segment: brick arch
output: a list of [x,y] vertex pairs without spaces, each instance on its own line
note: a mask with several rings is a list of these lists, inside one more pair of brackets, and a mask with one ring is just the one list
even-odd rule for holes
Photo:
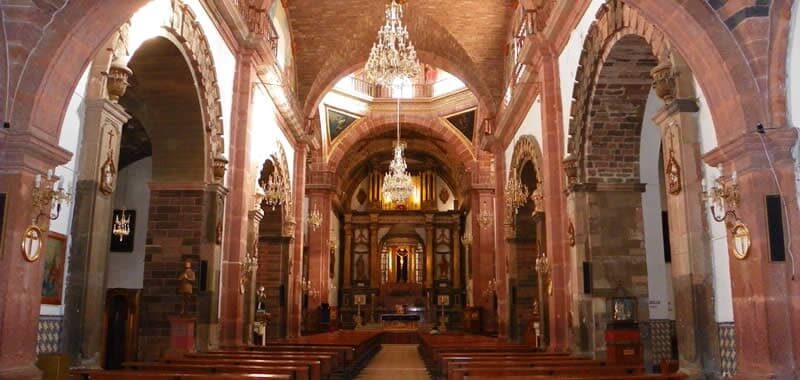
[[[493,109],[496,105],[489,88],[484,79],[480,77],[478,66],[454,36],[446,29],[430,17],[409,11],[406,17],[407,24],[412,40],[415,44],[420,61],[442,69],[459,78],[476,96],[480,105]],[[351,54],[333,55],[318,72],[305,97],[304,109],[307,116],[311,118],[317,111],[317,107],[326,93],[341,79],[356,70],[363,67],[369,55],[369,51],[378,29],[367,28],[363,30],[367,35],[348,39],[341,48]],[[424,37],[413,31],[426,30]]]
[[539,143],[533,135],[522,135],[516,142],[513,150],[509,172],[511,175],[515,175],[517,179],[521,180],[520,176],[525,163],[530,162],[532,163],[539,183],[543,182],[542,174],[543,172],[543,155]]
[[[5,20],[9,22],[18,21],[30,28],[43,29],[37,44],[29,52],[26,61],[20,63],[19,81],[12,85],[9,116],[14,131],[28,131],[57,146],[66,107],[74,89],[84,70],[91,60],[95,59],[107,40],[149,0],[133,0],[122,2],[101,2],[89,0],[79,0],[65,3],[53,16],[53,21],[46,28],[29,14],[20,13],[21,20]],[[224,141],[217,79],[209,44],[190,8],[179,0],[171,0],[173,16],[163,28],[161,36],[174,42],[186,59],[196,83],[201,105],[204,128],[208,143],[208,164],[209,178],[213,178],[213,161],[224,156]]]
[[[458,130],[438,120],[412,113],[404,113],[401,118],[403,130],[411,130],[431,136],[443,142],[443,148],[452,159],[456,159],[462,162],[473,162],[476,158],[474,146]],[[396,121],[388,114],[380,117],[370,117],[349,127],[335,140],[330,148],[327,158],[328,167],[336,170],[350,149],[358,142],[380,133],[390,131],[396,128]]]
[[650,70],[660,63],[670,64],[673,52],[669,42],[663,34],[620,0],[611,0],[601,8],[585,40],[575,81],[574,98],[569,129],[568,152],[577,162],[577,182],[638,183],[638,158],[640,134],[644,109],[652,82]]

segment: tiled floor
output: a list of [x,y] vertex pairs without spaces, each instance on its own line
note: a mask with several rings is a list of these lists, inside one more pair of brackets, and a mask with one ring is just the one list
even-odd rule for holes
[[381,350],[370,362],[357,378],[359,380],[389,380],[398,379],[407,380],[431,380],[425,369],[424,364],[417,350],[417,345],[384,344]]

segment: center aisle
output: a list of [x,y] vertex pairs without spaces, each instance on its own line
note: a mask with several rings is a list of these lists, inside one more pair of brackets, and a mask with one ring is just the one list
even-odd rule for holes
[[360,373],[356,380],[383,380],[396,379],[413,380],[420,379],[429,380],[430,378],[427,373],[423,362],[417,350],[417,345],[401,344],[383,344],[381,350]]

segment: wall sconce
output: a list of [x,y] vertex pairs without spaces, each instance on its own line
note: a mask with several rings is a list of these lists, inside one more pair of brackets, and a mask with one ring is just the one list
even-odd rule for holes
[[530,198],[534,204],[534,208],[533,215],[539,214],[544,212],[544,206],[543,199],[544,199],[541,182],[539,182],[535,190],[531,194]]
[[240,294],[245,294],[247,284],[250,280],[251,274],[257,270],[258,264],[257,256],[249,254],[247,254],[244,259],[240,264],[241,268],[240,275]]
[[126,214],[127,210],[123,207],[120,213],[115,216],[113,221],[112,234],[118,237],[120,242],[122,242],[124,238],[130,235],[130,229],[131,215],[130,213]]
[[309,213],[308,223],[312,228],[315,231],[321,226],[322,222],[322,216],[319,210],[316,202],[315,201],[313,210]]
[[[734,170],[730,181],[723,181],[721,177],[717,178],[712,186],[708,187],[703,179],[703,191],[702,196],[704,200],[711,203],[710,208],[713,219],[718,222],[726,221],[731,216],[734,220],[738,220],[736,213],[736,208],[738,207],[740,200],[739,186],[737,182],[737,176]],[[718,209],[721,214],[718,214]]]
[[483,294],[483,296],[488,298],[489,297],[495,295],[497,292],[497,282],[496,278],[492,278],[492,279],[488,281],[486,289],[484,289]]
[[314,288],[312,283],[311,280],[308,280],[304,278],[301,281],[301,285],[303,293],[309,296],[310,298],[315,299],[319,297],[320,293],[318,289]]
[[492,224],[493,220],[493,215],[488,209],[486,202],[483,202],[480,213],[478,217],[478,223],[482,229],[487,229]]
[[543,276],[550,272],[551,266],[547,255],[543,250],[538,256],[535,261],[535,268],[536,272],[537,272]]
[[[71,194],[63,188],[63,181],[60,177],[55,175],[51,168],[46,177],[37,174],[35,178],[35,182],[32,194],[32,203],[35,213],[34,224],[38,224],[38,221],[41,216],[47,216],[50,220],[54,220],[58,218],[62,207],[62,203],[67,203],[71,202]],[[55,213],[52,212],[52,206],[55,206]],[[59,185],[55,188],[56,183]]]

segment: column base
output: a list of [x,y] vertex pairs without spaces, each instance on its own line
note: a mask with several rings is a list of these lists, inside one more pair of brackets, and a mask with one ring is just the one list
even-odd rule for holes
[[195,339],[195,332],[196,320],[194,317],[183,315],[175,315],[169,316],[170,328],[170,345],[168,350],[163,356],[167,358],[174,357],[181,357],[186,353],[191,353],[196,352]]
[[0,369],[0,380],[42,380],[42,374],[41,370],[32,363],[24,366],[2,369]]

